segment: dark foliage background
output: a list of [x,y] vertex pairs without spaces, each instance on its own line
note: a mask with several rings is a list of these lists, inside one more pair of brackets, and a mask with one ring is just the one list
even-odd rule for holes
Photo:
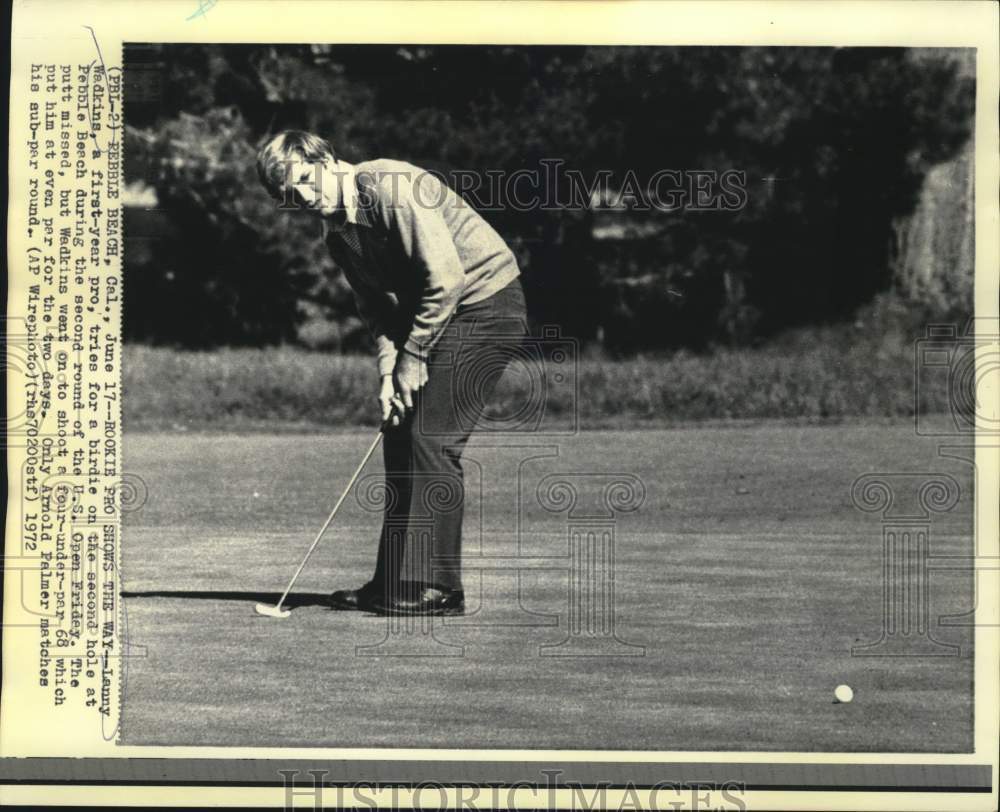
[[[916,209],[924,177],[933,166],[956,156],[970,139],[975,83],[957,69],[953,54],[900,49],[575,47],[131,45],[126,48],[126,178],[155,189],[155,204],[126,210],[126,340],[190,347],[300,343],[348,352],[368,344],[347,289],[317,238],[316,223],[279,212],[258,184],[254,168],[255,145],[267,134],[289,127],[312,130],[329,138],[348,161],[392,156],[432,169],[514,172],[555,158],[589,178],[606,169],[620,185],[631,171],[641,180],[662,169],[744,170],[749,200],[740,211],[608,212],[574,209],[484,212],[520,256],[532,318],[616,353],[758,342],[788,327],[846,320],[893,285],[894,226]],[[940,316],[971,310],[971,301],[958,297],[933,304]],[[601,227],[610,225],[614,238],[601,238]]]

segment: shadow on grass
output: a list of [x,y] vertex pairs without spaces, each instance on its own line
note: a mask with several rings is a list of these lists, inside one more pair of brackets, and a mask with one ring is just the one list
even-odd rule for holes
[[[241,591],[195,591],[173,590],[156,590],[154,591],[121,591],[122,598],[159,598],[220,601],[240,601],[276,604],[282,593],[268,593]],[[329,607],[329,593],[295,593],[288,596],[283,605],[289,609],[313,606]]]

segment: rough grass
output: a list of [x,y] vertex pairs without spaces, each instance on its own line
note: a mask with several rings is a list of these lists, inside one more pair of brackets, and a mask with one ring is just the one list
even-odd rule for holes
[[[670,355],[619,360],[585,355],[575,363],[576,395],[570,383],[556,384],[549,366],[544,406],[546,422],[570,422],[576,413],[581,427],[658,425],[710,419],[786,419],[831,420],[853,417],[901,417],[915,414],[914,338],[895,331],[873,335],[861,329],[812,329],[791,334],[765,347],[754,349],[718,349],[705,355],[682,351]],[[125,416],[127,429],[280,426],[355,426],[376,424],[374,361],[369,357],[335,355],[289,347],[265,349],[223,349],[198,353],[129,345],[124,356]],[[518,414],[535,371],[520,366],[504,378],[493,400],[493,416]],[[944,385],[919,390],[921,413],[945,412],[949,403]]]

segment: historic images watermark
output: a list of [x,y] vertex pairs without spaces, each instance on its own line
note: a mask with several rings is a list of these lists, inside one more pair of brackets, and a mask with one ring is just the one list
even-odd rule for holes
[[[974,532],[974,547],[966,554],[945,554],[934,549],[932,528],[935,518],[955,511],[963,496],[959,481],[943,472],[882,472],[862,474],[852,485],[851,496],[856,509],[881,516],[881,629],[877,641],[852,647],[852,656],[923,657],[961,656],[961,647],[938,639],[934,629],[979,625],[974,616],[980,590],[980,575],[1000,569],[1000,558],[983,554],[980,533]],[[1000,366],[1000,337],[995,319],[970,319],[965,325],[932,323],[914,345],[914,410],[916,435],[938,439],[937,455],[967,463],[976,472],[976,450],[1000,448],[1000,416],[994,391]],[[949,572],[967,572],[974,578],[973,606],[959,614],[931,613],[933,576]],[[973,505],[991,497],[976,493]]]
[[[748,203],[747,172],[738,169],[662,168],[643,176],[630,169],[623,175],[616,175],[609,169],[601,169],[589,174],[567,165],[562,158],[541,158],[537,167],[523,167],[513,171],[494,169],[451,169],[447,171],[422,169],[414,173],[381,169],[377,175],[364,169],[357,174],[359,208],[372,207],[375,197],[365,191],[380,185],[384,204],[390,208],[395,207],[406,189],[407,204],[429,209],[450,205],[470,205],[482,212],[587,211],[676,212],[734,212],[744,208]],[[286,183],[278,209],[297,210],[302,206],[295,189],[296,182],[306,182],[319,191],[323,183],[323,165],[317,161],[310,170],[311,178],[292,178],[298,167],[294,161],[286,161],[285,166]],[[348,172],[333,165],[327,170],[339,186],[348,176]],[[421,182],[426,177],[436,178],[440,184]]]
[[[389,782],[356,782],[348,784],[331,782],[327,769],[283,769],[278,771],[284,785],[284,808],[341,809],[475,809],[487,804],[490,809],[536,808],[540,809],[605,810],[683,809],[708,812],[743,812],[747,807],[745,783],[735,781],[660,781],[649,784],[623,783],[599,780],[585,784],[565,778],[562,769],[540,767],[537,782],[519,781],[499,783],[464,782],[457,784],[426,780],[407,786]],[[530,792],[530,801],[521,795]]]
[[[542,326],[532,334],[522,319],[511,319],[517,324],[501,325],[499,329],[481,328],[476,322],[457,335],[455,326],[446,326],[444,336],[458,339],[455,350],[437,354],[430,362],[434,374],[447,377],[451,384],[451,407],[457,426],[463,431],[485,434],[527,434],[539,438],[572,436],[578,434],[580,427],[579,344],[577,339],[563,335],[561,328],[555,325]],[[502,410],[496,409],[483,395],[502,374],[514,392]],[[422,411],[418,416],[420,431],[428,436],[440,436],[443,430]]]
[[914,410],[917,435],[971,439],[1000,436],[1000,412],[997,405],[997,380],[1000,375],[1000,326],[996,319],[973,318],[964,325],[950,324],[928,324],[925,335],[915,342],[914,369]]
[[879,639],[872,643],[852,647],[853,656],[958,656],[960,647],[935,640],[931,622],[929,568],[931,560],[931,526],[933,514],[951,511],[958,503],[961,494],[958,483],[953,477],[943,474],[907,473],[878,473],[858,477],[852,489],[852,498],[856,507],[862,511],[880,513],[882,517],[882,627]]
[[[469,493],[460,479],[439,477],[430,483],[419,483],[419,495],[409,500],[410,511],[400,514],[394,527],[394,508],[410,482],[388,482],[379,474],[363,478],[354,492],[358,503],[365,511],[387,515],[386,532],[400,534],[413,565],[409,578],[433,584],[435,567],[455,566],[453,562],[434,556],[435,513],[455,511],[463,504],[476,513],[479,539],[465,541],[470,552],[461,562],[468,583],[475,585],[467,596],[473,611],[464,618],[387,617],[376,642],[355,647],[357,656],[464,656],[466,647],[448,639],[448,631],[471,627],[558,627],[560,639],[538,645],[537,654],[542,657],[644,657],[647,647],[628,640],[621,630],[617,610],[616,548],[621,520],[641,507],[647,495],[643,481],[631,473],[571,471],[539,474],[529,463],[558,456],[558,446],[505,447],[509,453],[488,463],[494,470],[483,470],[484,463],[473,458],[478,482],[501,479],[516,481],[518,525],[507,546],[484,553],[481,542],[487,517],[482,514],[483,492]],[[563,521],[561,551],[544,554],[526,550],[521,538],[525,513],[537,510]],[[559,613],[542,613],[530,609],[532,596],[524,584],[524,575],[545,571],[564,578],[563,599]],[[499,595],[483,587],[482,575],[510,575],[515,581],[516,603],[503,598],[504,611],[498,611]],[[394,584],[399,573],[392,571],[386,575]]]

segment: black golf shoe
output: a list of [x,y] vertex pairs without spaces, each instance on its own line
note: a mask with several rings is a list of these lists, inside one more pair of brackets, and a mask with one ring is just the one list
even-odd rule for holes
[[369,610],[384,615],[443,616],[464,615],[464,592],[460,590],[450,590],[433,587],[425,587],[416,591],[405,591],[401,594],[377,597],[371,601]]
[[337,590],[332,593],[329,600],[331,608],[339,610],[373,611],[371,606],[373,601],[380,596],[378,591],[370,582],[358,589]]

